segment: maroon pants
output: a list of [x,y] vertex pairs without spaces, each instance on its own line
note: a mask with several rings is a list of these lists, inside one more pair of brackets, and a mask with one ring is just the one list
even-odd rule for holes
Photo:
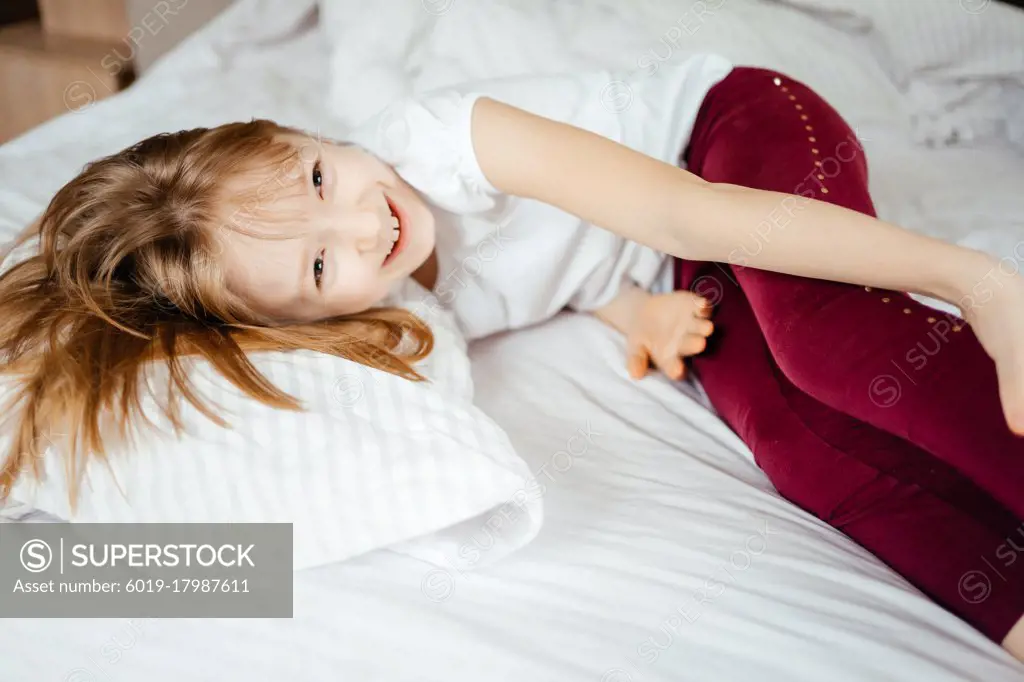
[[[695,290],[714,302],[715,331],[705,352],[690,360],[715,409],[748,446],[781,495],[850,536],[939,603],[998,643],[1024,613],[1024,441],[1014,436],[1002,419],[994,365],[964,321],[916,303],[903,293],[771,273],[741,266],[807,205],[803,198],[787,198],[736,248],[732,264],[676,261],[676,287]],[[683,160],[688,169],[707,180],[800,195],[873,215],[863,147],[839,114],[809,88],[777,72],[739,67],[708,93]]]

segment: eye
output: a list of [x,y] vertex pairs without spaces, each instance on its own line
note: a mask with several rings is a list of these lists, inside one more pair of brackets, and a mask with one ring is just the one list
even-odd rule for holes
[[321,198],[323,197],[322,190],[323,178],[319,158],[314,164],[312,171],[312,180],[313,184]]
[[324,252],[322,249],[314,260],[313,267],[314,279],[315,285],[318,290],[321,288],[321,283],[324,264]]

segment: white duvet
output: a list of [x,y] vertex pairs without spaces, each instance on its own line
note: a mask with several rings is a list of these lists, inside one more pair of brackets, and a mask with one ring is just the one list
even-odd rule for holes
[[[625,377],[621,338],[589,317],[568,315],[538,327],[484,341],[471,348],[477,404],[500,425],[543,488],[545,522],[535,540],[495,564],[475,571],[426,564],[386,550],[295,574],[295,618],[283,620],[11,620],[0,643],[0,679],[5,681],[272,680],[367,679],[391,682],[509,680],[620,682],[764,680],[768,681],[983,680],[997,682],[1024,679],[1024,668],[975,631],[931,602],[849,539],[781,499],[734,435],[689,390],[656,378],[637,384]],[[37,213],[54,189],[100,151],[158,131],[263,115],[314,130],[327,122],[325,95],[347,89],[351,102],[372,98],[373,90],[328,78],[334,31],[275,35],[283,6],[302,24],[293,4],[252,0],[242,3],[179,49],[125,95],[44,126],[0,153],[0,234],[12,234]],[[865,52],[855,63],[843,56],[858,46],[837,40],[835,69],[853,74],[847,100],[864,99],[861,120],[878,208],[884,217],[952,239],[973,238],[1010,257],[1023,212],[1024,162],[1003,150],[921,150],[909,142],[897,87],[856,91],[878,77]],[[363,62],[396,54],[410,81],[449,78],[473,66],[454,57],[433,66],[418,52],[400,57],[406,39],[367,32],[358,44]],[[679,4],[648,1],[637,6],[678,15],[668,23],[616,23],[613,34],[639,52],[606,52],[606,59],[636,59],[679,23]],[[449,50],[476,44],[479,64],[528,58],[544,63],[544,50],[513,41],[493,43],[463,24],[462,33],[448,34]],[[474,6],[472,2],[415,4],[439,24]],[[578,34],[548,34],[550,48],[602,53],[603,45],[571,37]],[[575,3],[596,31],[623,3]],[[248,22],[265,41],[257,47],[239,47]],[[761,14],[763,27],[774,26],[770,14]]]
[[1014,144],[1024,154],[1024,12],[994,0],[959,0],[955,2],[892,2],[888,0],[773,0],[808,11],[846,34],[858,36],[906,98],[914,138],[929,145],[959,145],[977,142]]

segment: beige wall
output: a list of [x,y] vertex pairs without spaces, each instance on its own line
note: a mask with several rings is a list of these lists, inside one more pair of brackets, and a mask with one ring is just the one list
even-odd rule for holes
[[135,57],[137,71],[141,74],[157,58],[230,5],[235,0],[126,0],[129,22],[138,46]]

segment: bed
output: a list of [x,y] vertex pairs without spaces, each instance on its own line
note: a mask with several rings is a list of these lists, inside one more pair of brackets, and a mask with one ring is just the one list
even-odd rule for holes
[[[587,315],[563,314],[545,324],[478,342],[471,348],[477,402],[506,432],[544,486],[545,522],[536,540],[492,566],[467,572],[430,565],[387,550],[296,573],[293,619],[7,619],[0,645],[0,681],[38,682],[368,679],[392,682],[506,680],[622,682],[764,680],[769,681],[981,680],[996,682],[1024,679],[1024,668],[991,642],[937,606],[851,540],[783,500],[753,462],[752,454],[708,408],[697,388],[655,377],[635,384],[624,373],[622,339]],[[51,194],[85,162],[155,132],[261,116],[316,130],[336,127],[323,105],[328,79],[322,32],[299,21],[288,34],[237,46],[273,3],[253,2],[238,4],[175,50],[126,93],[70,113],[0,148],[0,242],[12,236],[39,212]],[[1005,146],[929,149],[912,144],[901,131],[879,126],[860,129],[870,161],[876,202],[881,215],[910,227],[1013,256],[1013,247],[1024,233],[1024,158]]]

